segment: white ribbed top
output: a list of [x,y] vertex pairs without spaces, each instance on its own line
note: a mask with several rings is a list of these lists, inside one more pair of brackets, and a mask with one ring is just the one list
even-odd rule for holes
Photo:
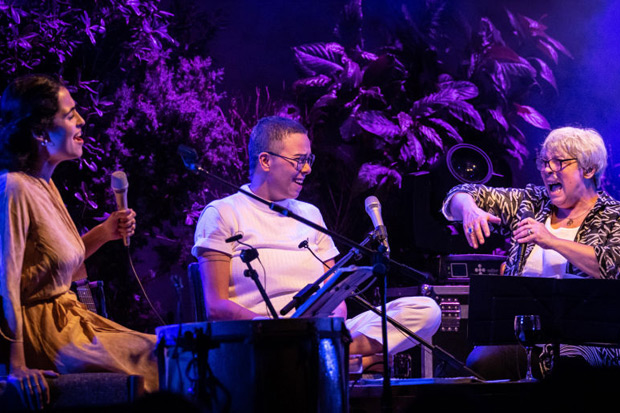
[[[304,240],[308,240],[309,247],[324,261],[336,257],[339,253],[330,237],[306,225],[272,210],[266,205],[240,192],[239,192],[220,200],[213,201],[203,211],[198,221],[192,255],[197,256],[199,248],[205,248],[225,253],[232,256],[231,277],[229,287],[229,299],[259,314],[267,316],[268,310],[253,280],[243,275],[248,266],[240,260],[240,252],[247,247],[237,242],[225,243],[225,239],[240,232],[244,235],[241,241],[258,249],[260,262],[256,259],[250,263],[256,271],[277,312],[286,305],[299,290],[318,279],[324,272],[323,266],[308,250],[298,248],[299,243]],[[291,199],[276,203],[296,214],[325,228],[323,219],[318,209],[310,204]],[[251,193],[248,185],[244,185],[242,189]]]

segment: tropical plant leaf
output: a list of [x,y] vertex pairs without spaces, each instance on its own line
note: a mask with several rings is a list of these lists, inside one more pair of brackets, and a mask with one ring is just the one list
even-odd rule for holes
[[423,142],[428,142],[436,147],[442,151],[444,146],[442,140],[440,136],[435,129],[426,125],[422,124],[417,124],[417,130],[418,134]]
[[461,99],[457,90],[449,87],[440,89],[436,93],[432,93],[412,103],[411,109],[409,112],[412,118],[417,119],[429,116],[438,110],[447,106],[448,106],[454,102],[460,101]]
[[398,59],[394,56],[390,54],[382,54],[372,61],[365,67],[363,77],[363,85],[376,85],[397,78],[401,79],[405,77],[406,70]]
[[546,81],[553,87],[556,92],[558,91],[557,84],[553,72],[547,64],[542,59],[536,58],[532,59],[537,63],[540,68],[538,72],[541,78],[542,78]]
[[323,74],[319,75],[305,78],[296,80],[293,84],[294,90],[300,92],[308,88],[319,88],[324,87],[328,85],[333,82],[333,79]]
[[344,70],[338,73],[338,79],[342,85],[347,87],[350,89],[357,89],[362,81],[362,74],[360,68],[358,64],[347,57],[343,55],[343,66]]
[[472,99],[478,96],[478,89],[476,85],[468,81],[454,81],[450,80],[439,83],[438,85],[441,90],[446,90],[450,89],[454,91],[459,99],[467,100],[468,99]]
[[558,50],[564,54],[568,57],[572,59],[573,57],[569,50],[563,45],[558,41],[545,33],[544,37],[546,41]]
[[342,139],[346,142],[352,141],[354,137],[360,134],[363,130],[359,125],[357,121],[353,115],[348,117],[342,124],[339,129],[340,135]]
[[405,134],[406,138],[405,142],[400,149],[400,159],[407,163],[412,159],[415,161],[417,167],[423,165],[426,160],[423,147],[419,140],[413,131],[407,131]]
[[525,30],[521,23],[516,15],[509,10],[505,8],[506,14],[507,12],[508,19],[512,27],[516,33],[517,34],[522,37],[526,36]]
[[498,45],[505,45],[501,35],[501,31],[497,30],[489,18],[483,17],[480,21],[479,28],[477,34],[479,38],[480,45],[483,50],[491,46]]
[[532,125],[538,128],[548,130],[550,129],[550,125],[544,116],[537,111],[537,110],[530,106],[513,103],[513,104],[517,111],[517,114],[527,122]]
[[554,62],[556,65],[558,62],[558,55],[556,49],[549,43],[541,39],[537,42],[537,46],[539,50],[540,50],[546,55],[551,58]]
[[314,43],[293,47],[295,58],[299,68],[307,76],[316,76],[320,74],[324,74],[330,76],[335,76],[343,70],[341,58],[344,53],[344,49],[336,43]]
[[502,44],[493,44],[486,48],[484,52],[484,59],[490,59],[496,61],[500,61],[517,63],[521,61],[521,57],[514,50],[507,46]]
[[509,126],[508,122],[505,117],[502,110],[499,108],[491,108],[487,110],[492,119],[494,119],[506,132],[509,128]]
[[337,101],[337,97],[336,92],[335,90],[330,90],[328,93],[322,96],[317,100],[313,106],[313,110],[321,108],[328,106]]
[[404,134],[405,133],[411,128],[413,124],[413,120],[410,115],[404,112],[400,112],[396,117],[400,128],[400,132]]
[[498,62],[498,68],[503,71],[506,75],[511,76],[521,77],[528,78],[535,78],[537,73],[535,69],[528,61],[522,61],[518,63],[508,63]]
[[519,162],[522,168],[523,160],[528,156],[529,152],[525,144],[526,139],[522,131],[517,127],[512,124],[507,134],[507,138],[508,142],[507,149]]
[[399,133],[399,127],[386,117],[384,113],[380,111],[361,111],[356,115],[357,124],[362,128],[368,132],[378,136],[390,139]]
[[446,132],[447,136],[456,142],[459,143],[463,142],[463,139],[458,132],[456,128],[451,125],[451,124],[444,120],[439,118],[434,118],[432,117],[427,119],[427,121],[432,123],[437,126],[441,128]]
[[498,61],[493,62],[493,70],[489,71],[488,73],[495,86],[495,88],[503,97],[511,87],[511,82],[510,78],[506,73],[500,66]]
[[484,123],[482,120],[480,115],[473,105],[472,105],[467,102],[458,100],[450,103],[447,108],[451,115],[468,125],[480,131],[484,131]]
[[397,187],[401,188],[402,180],[402,176],[394,169],[381,165],[370,163],[364,163],[360,168],[358,174],[358,181],[368,188],[384,185],[391,179]]
[[387,105],[386,99],[379,87],[374,86],[366,89],[362,87],[359,89],[359,96],[373,101],[380,102],[385,105]]

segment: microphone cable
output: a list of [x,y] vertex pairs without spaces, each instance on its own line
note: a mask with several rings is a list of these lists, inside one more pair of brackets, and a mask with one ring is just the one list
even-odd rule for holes
[[[329,269],[331,268],[327,263],[319,258],[309,246],[308,241],[307,239],[301,242],[298,246],[299,249],[306,249],[320,262],[326,267]],[[359,290],[355,292],[352,296],[353,297],[363,294],[365,292],[375,283],[376,279],[372,278],[371,279],[367,286],[364,287],[361,291]]]
[[[314,257],[327,267],[330,268],[327,264],[316,255],[308,245],[308,240],[303,240],[297,247],[301,249],[304,248],[311,252]],[[360,291],[356,291],[350,298],[356,297],[362,294],[370,288],[375,282],[377,278],[373,278],[367,286]],[[395,329],[407,339],[413,341],[415,345],[419,344],[415,339],[402,331],[398,328]],[[376,362],[372,365],[377,364]],[[368,368],[372,366],[368,366]]]
[[142,293],[154,314],[156,315],[160,322],[162,326],[167,324],[166,323],[154,307],[145,290],[137,273],[135,269],[129,249],[129,247],[125,247],[128,256],[128,260],[134,276],[142,292]]

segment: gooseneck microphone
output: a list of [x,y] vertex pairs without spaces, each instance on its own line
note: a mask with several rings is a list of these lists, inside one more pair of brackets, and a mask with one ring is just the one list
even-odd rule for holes
[[306,249],[319,261],[327,268],[331,268],[327,265],[325,261],[321,260],[310,247],[307,239],[302,241],[301,241],[298,246],[299,249]]
[[388,242],[387,231],[382,219],[381,210],[381,205],[377,197],[373,196],[368,196],[365,201],[365,209],[371,220],[374,226],[375,230],[375,235],[380,242],[385,248],[385,255],[389,257],[390,250]]
[[[114,192],[117,206],[117,210],[123,210],[128,209],[127,199],[128,181],[125,172],[119,170],[112,173],[111,178],[111,187]],[[123,236],[123,243],[127,248],[130,244],[130,240],[128,236]]]
[[[517,264],[517,273],[519,274],[522,272],[524,264],[525,256],[526,251],[528,243],[522,243],[519,247],[518,259]],[[534,214],[530,211],[524,211],[523,216],[522,214],[521,220],[523,220],[529,218],[534,218]]]

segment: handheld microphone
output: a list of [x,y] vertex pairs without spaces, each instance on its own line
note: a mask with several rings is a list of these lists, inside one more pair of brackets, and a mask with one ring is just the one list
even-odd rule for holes
[[[522,268],[524,264],[524,260],[527,247],[528,243],[522,243],[519,247],[518,259],[517,264],[517,270],[519,273],[522,272]],[[534,214],[530,211],[524,211],[523,216],[522,214],[521,220],[523,220],[527,218],[534,218]]]
[[[111,187],[114,192],[117,206],[117,210],[123,210],[128,209],[127,203],[127,199],[128,181],[125,172],[119,170],[112,173],[111,178]],[[123,243],[127,248],[130,244],[129,237],[125,236],[123,238]]]
[[386,256],[389,256],[390,250],[387,237],[387,230],[383,222],[381,211],[381,205],[377,197],[373,196],[368,196],[365,201],[365,209],[371,220],[375,228],[375,233],[378,239],[385,248],[385,252]]

